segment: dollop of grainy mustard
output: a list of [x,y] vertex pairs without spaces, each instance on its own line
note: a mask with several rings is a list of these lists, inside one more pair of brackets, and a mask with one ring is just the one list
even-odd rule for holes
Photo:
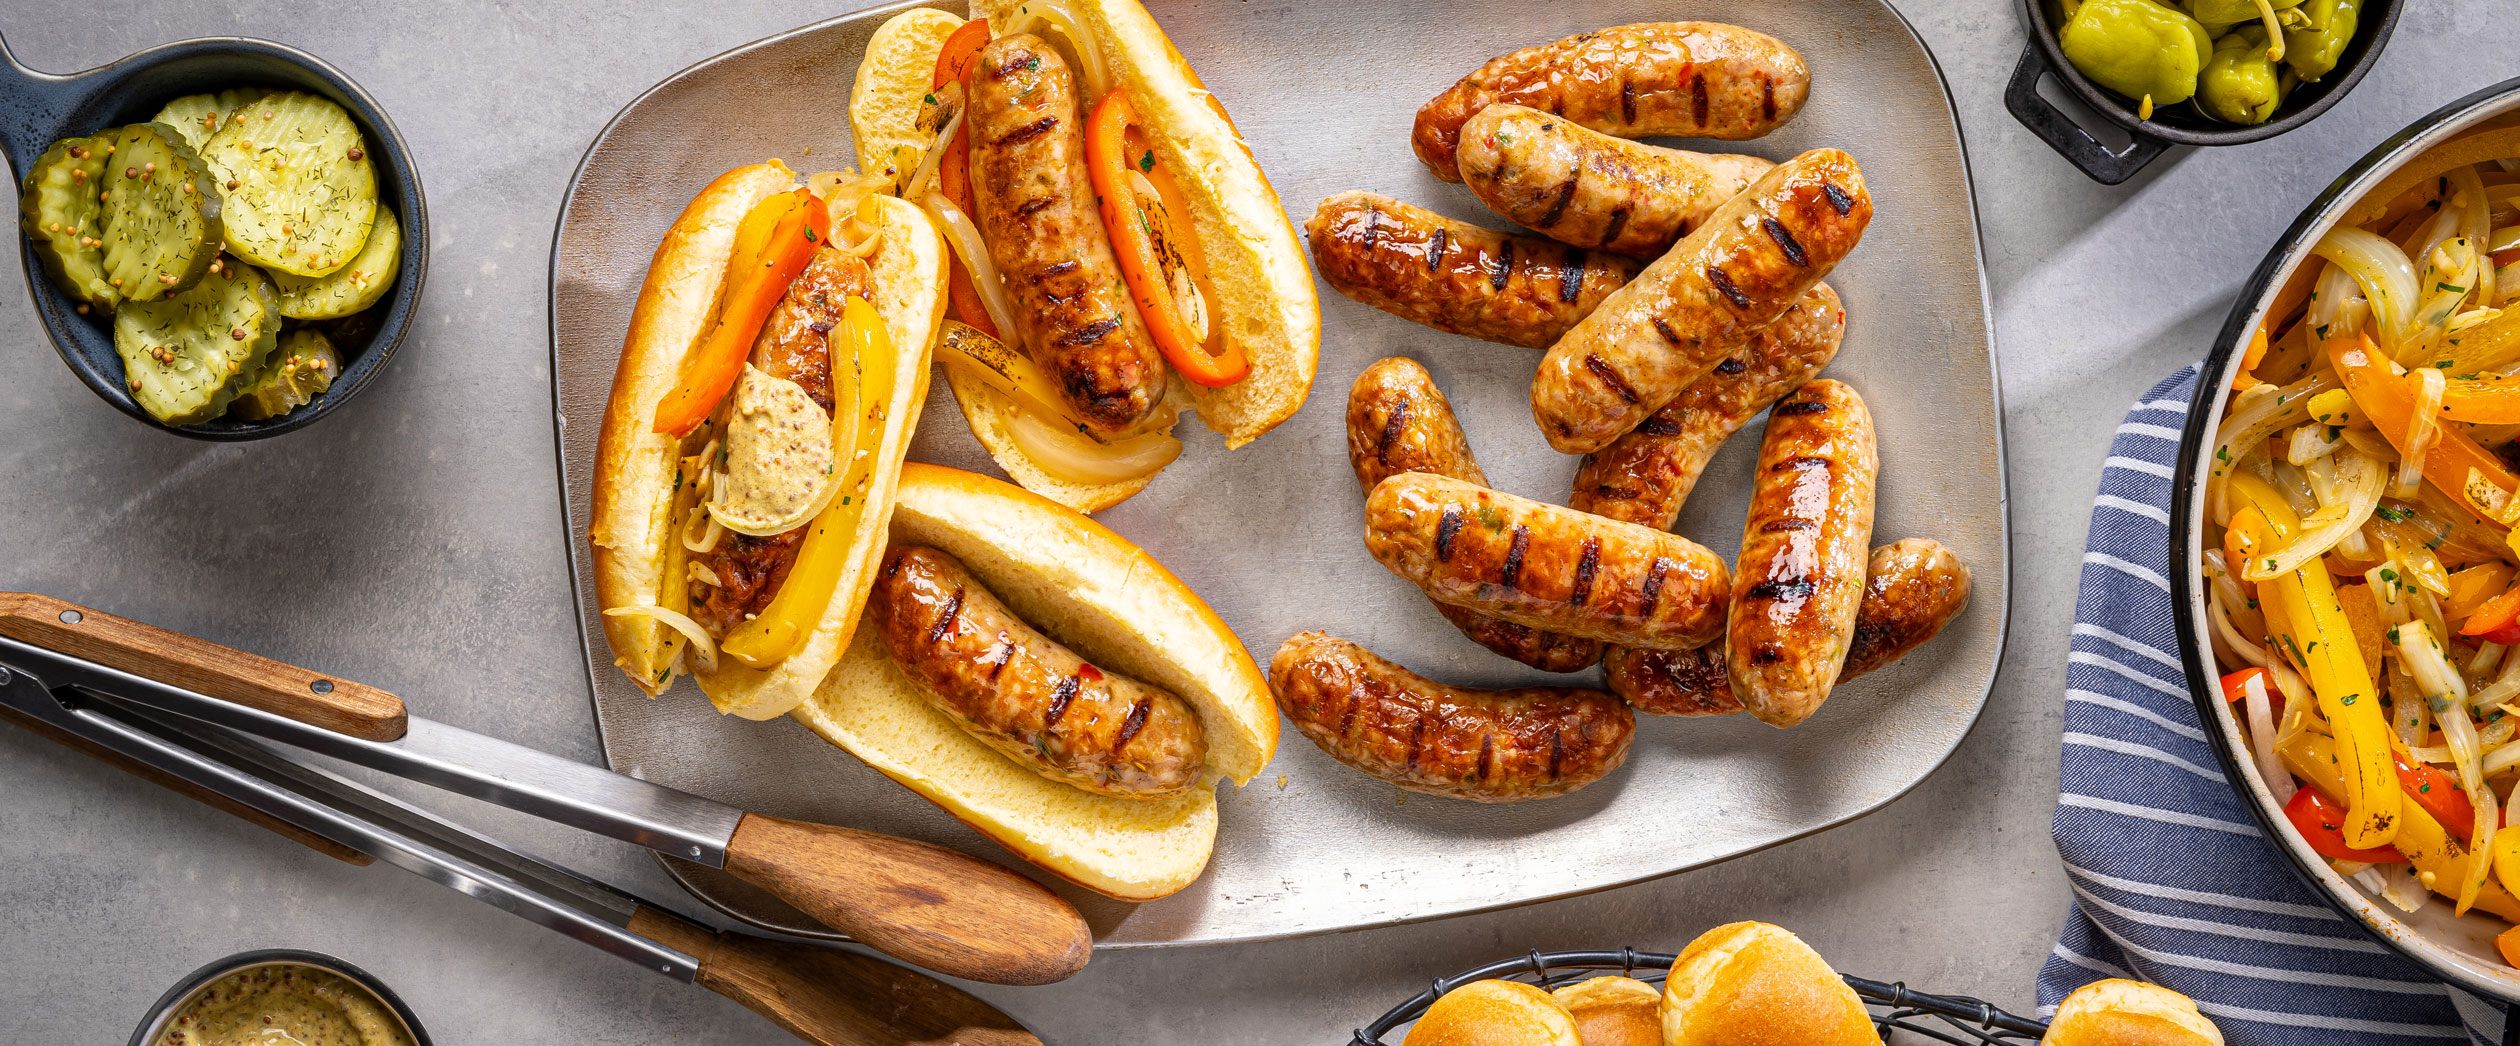
[[289,964],[252,967],[223,976],[197,992],[180,1008],[152,1046],[413,1046],[413,1040],[395,1014],[368,989],[337,974],[311,966]]

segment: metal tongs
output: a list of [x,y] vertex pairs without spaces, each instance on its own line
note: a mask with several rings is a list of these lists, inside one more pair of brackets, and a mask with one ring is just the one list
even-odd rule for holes
[[634,843],[740,876],[871,947],[940,972],[995,983],[1036,984],[1060,980],[1085,965],[1091,935],[1073,907],[1031,879],[942,847],[843,828],[772,818],[410,715],[395,695],[36,594],[0,592],[0,717],[354,865],[382,860],[660,972],[732,997],[805,1040],[833,1046],[890,1043],[1037,1044],[1020,1025],[976,998],[909,969],[825,947],[710,929],[599,882],[520,853],[408,803],[274,750],[253,738],[275,741]]

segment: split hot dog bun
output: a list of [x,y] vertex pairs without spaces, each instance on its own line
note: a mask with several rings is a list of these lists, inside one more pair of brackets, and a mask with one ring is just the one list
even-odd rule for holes
[[[675,436],[651,430],[659,404],[677,384],[684,361],[716,315],[740,221],[757,203],[797,187],[795,173],[776,160],[732,170],[713,181],[689,204],[660,242],[635,307],[599,439],[590,539],[598,604],[607,609],[660,605],[665,586],[684,582],[664,575],[680,536],[670,505],[677,488],[677,455],[696,453]],[[883,321],[892,355],[888,388],[865,388],[865,407],[884,406],[879,438],[862,447],[874,458],[848,547],[851,555],[815,628],[786,658],[762,671],[722,657],[714,670],[694,670],[694,679],[721,711],[759,720],[783,715],[807,697],[846,650],[880,556],[893,484],[926,393],[928,359],[943,313],[947,249],[923,214],[898,199],[871,196],[861,212],[881,238],[867,262],[871,303]],[[618,666],[653,695],[671,685],[677,634],[653,616],[609,613],[601,620]]]
[[1764,923],[1738,922],[1706,931],[1680,954],[1666,982],[1661,1013],[1664,1046],[1880,1046],[1881,1040],[1860,998],[1813,949],[1785,929]]
[[[1179,185],[1201,245],[1214,294],[1209,318],[1250,361],[1249,375],[1221,389],[1198,389],[1175,375],[1167,402],[1195,412],[1232,447],[1241,447],[1295,414],[1310,390],[1319,348],[1319,311],[1309,267],[1284,208],[1226,113],[1151,17],[1135,0],[1060,0],[1048,5],[1020,0],[972,0],[971,16],[988,19],[993,36],[1035,31],[1061,49],[1073,44],[1047,15],[1055,7],[1096,43],[1112,86],[1124,89],[1142,124],[1152,132],[1154,150]],[[870,41],[855,81],[849,112],[861,169],[911,171],[935,137],[918,126],[939,53],[962,20],[935,9],[913,9],[886,22]],[[948,368],[947,381],[976,438],[1018,484],[1080,511],[1092,512],[1134,496],[1153,474],[1106,484],[1063,479],[1028,455],[1012,431],[1019,405],[959,368]]]
[[2200,1013],[2192,1000],[2174,990],[2142,982],[2108,978],[2077,989],[2060,1004],[2043,1043],[2047,1046],[2222,1046],[2224,1039],[2217,1027]]
[[1583,1046],[1574,1018],[1547,991],[1521,982],[1490,979],[1463,985],[1439,997],[1410,1030],[1402,1046]]
[[1208,742],[1198,786],[1175,798],[1151,801],[1096,794],[1041,775],[991,748],[939,711],[891,660],[874,628],[860,629],[835,668],[792,717],[1032,863],[1089,889],[1124,900],[1151,900],[1177,891],[1198,877],[1213,848],[1217,816],[1213,782],[1222,777],[1244,784],[1268,762],[1277,744],[1277,715],[1263,676],[1233,633],[1192,591],[1147,553],[1079,513],[1003,481],[955,469],[911,462],[901,468],[890,515],[891,541],[934,548],[952,556],[1016,615],[1092,662],[1177,694],[1196,712]]

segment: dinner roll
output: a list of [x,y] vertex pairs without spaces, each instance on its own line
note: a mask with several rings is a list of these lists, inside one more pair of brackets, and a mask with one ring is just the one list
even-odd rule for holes
[[1460,986],[1438,998],[1410,1030],[1402,1046],[1583,1046],[1573,1018],[1546,991],[1526,983],[1491,979]]
[[1880,1046],[1881,1040],[1860,998],[1813,949],[1787,930],[1763,923],[1741,922],[1712,929],[1693,941],[1679,956],[1666,983],[1660,1013],[1664,1046]]
[[1551,995],[1571,1015],[1581,1046],[1663,1046],[1659,1016],[1660,992],[1655,987],[1631,978],[1603,976],[1557,989]]
[[2216,1026],[2199,1012],[2194,1002],[2179,992],[2152,984],[2119,979],[2095,981],[2073,992],[2060,1004],[2043,1043],[2047,1046],[2222,1046],[2224,1039]]

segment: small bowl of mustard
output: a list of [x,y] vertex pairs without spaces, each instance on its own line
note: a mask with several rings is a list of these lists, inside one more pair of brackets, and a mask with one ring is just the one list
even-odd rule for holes
[[332,1046],[430,1046],[430,1039],[405,1003],[373,975],[336,957],[300,950],[255,950],[229,956],[197,969],[156,1001],[131,1038],[128,1046],[266,1046],[274,1042],[294,1042]]

